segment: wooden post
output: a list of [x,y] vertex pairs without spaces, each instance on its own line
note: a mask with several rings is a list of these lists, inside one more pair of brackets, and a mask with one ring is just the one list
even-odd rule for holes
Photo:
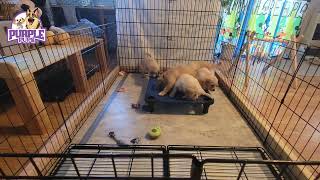
[[[293,37],[290,39],[292,40],[291,45],[289,43],[288,47],[291,48],[292,48],[290,52],[291,59],[293,64],[293,70],[294,72],[297,67],[297,58],[296,60],[297,47],[296,43],[299,42],[301,42],[304,37],[304,35],[301,35],[297,37],[299,38],[295,38],[294,34]],[[271,65],[276,64],[274,63],[282,59],[283,55],[286,50],[286,47],[279,56],[275,59],[271,60],[269,64],[268,64],[263,68],[262,73],[265,73]],[[278,42],[282,43],[288,41],[284,39],[276,39],[278,40],[274,40],[274,42]],[[270,40],[263,39],[263,41],[268,42],[270,42]],[[295,81],[294,83],[296,83]]]
[[246,62],[245,73],[245,79],[244,86],[245,90],[247,88],[249,83],[250,67],[249,68],[250,60],[250,50],[251,44],[255,34],[255,32],[250,32],[248,33],[248,37],[247,44],[246,42],[244,49],[245,47],[246,55],[246,60],[245,64]]
[[77,52],[73,54],[68,57],[68,62],[69,66],[73,79],[75,87],[77,92],[86,92],[88,88],[87,83],[87,79],[84,64],[82,57],[82,55],[80,51]]
[[248,87],[249,81],[249,76],[250,70],[249,66],[250,60],[250,47],[249,42],[248,44],[245,51],[246,51],[245,67],[245,77],[244,88],[246,89]]
[[99,41],[101,42],[97,45],[96,50],[96,54],[97,60],[100,66],[100,69],[102,73],[106,73],[107,71],[107,58],[105,50],[103,41]]
[[263,68],[262,73],[265,74],[269,67],[270,67],[276,63],[276,62],[280,62],[282,60],[283,56],[286,51],[286,49],[285,47],[282,51],[276,58],[272,59],[271,60],[267,65]]
[[[297,68],[297,52],[296,47],[297,47],[295,42],[296,40],[296,39],[294,36],[292,39],[292,48],[290,54],[292,62],[292,66],[291,67],[293,75],[296,70]],[[294,78],[293,83],[293,88],[296,89],[297,87],[297,82],[296,77],[292,77]]]
[[29,74],[22,77],[6,78],[5,80],[13,98],[15,102],[18,111],[24,123],[25,128],[26,127],[30,134],[43,134],[47,132],[51,132],[53,130],[50,124],[48,115],[39,93],[37,85],[32,74]]
[[[291,67],[293,75],[294,73],[297,69],[297,62],[298,64],[297,55],[298,49],[297,44],[298,42],[302,42],[300,41],[302,40],[304,36],[302,35],[300,35],[300,36],[296,38],[295,35],[292,35],[292,46],[291,44],[292,48],[290,54],[290,56],[292,61],[292,65]],[[296,76],[298,75],[297,73],[295,77],[293,77],[294,79],[293,84],[293,88],[295,89],[297,88],[297,84],[298,84]]]

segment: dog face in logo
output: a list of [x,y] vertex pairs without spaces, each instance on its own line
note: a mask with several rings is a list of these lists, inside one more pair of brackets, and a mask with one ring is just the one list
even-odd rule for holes
[[18,29],[23,29],[24,27],[25,18],[16,18],[13,23],[17,26]]
[[39,16],[40,18],[40,11],[42,11],[38,8],[34,8],[36,9],[28,9],[26,13],[26,28],[29,29],[39,29],[41,24],[40,21]]

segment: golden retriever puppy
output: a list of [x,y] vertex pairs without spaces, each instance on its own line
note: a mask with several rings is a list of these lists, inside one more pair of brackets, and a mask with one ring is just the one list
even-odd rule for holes
[[143,59],[141,64],[140,65],[141,72],[144,74],[147,73],[152,77],[156,77],[158,74],[160,70],[160,67],[156,60],[153,58],[152,57],[150,54],[146,54],[145,58]]
[[170,69],[163,73],[159,79],[164,85],[164,89],[159,93],[160,96],[164,96],[165,95],[173,88],[178,77],[182,74],[187,74],[191,75],[195,77],[198,69],[205,67],[209,69],[209,70],[213,70],[215,66],[214,64],[209,64],[211,63],[200,61],[196,61],[198,62],[193,62],[189,64],[185,65],[180,65],[176,67]]
[[180,75],[175,84],[170,94],[170,97],[174,97],[177,91],[184,93],[184,98],[187,98],[193,100],[199,99],[197,98],[202,95],[209,97],[211,99],[212,99],[211,95],[203,90],[199,82],[196,78],[191,75],[187,74],[184,74]]
[[211,72],[208,68],[204,67],[197,70],[196,78],[199,82],[202,88],[206,91],[215,91],[215,87],[219,86],[218,84],[218,80],[216,76],[215,75],[214,70],[211,70]]
[[191,68],[195,69],[199,69],[203,67],[205,67],[210,70],[210,71],[215,69],[216,68],[215,64],[210,63],[206,61],[195,61],[191,63],[190,64]]

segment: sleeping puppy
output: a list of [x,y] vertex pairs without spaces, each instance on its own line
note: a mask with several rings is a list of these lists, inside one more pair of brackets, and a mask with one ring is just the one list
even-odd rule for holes
[[208,68],[204,67],[197,70],[196,78],[199,82],[202,88],[206,91],[215,91],[215,87],[219,86],[218,85],[218,80],[216,76],[215,75],[214,70],[211,70],[211,72]]
[[143,74],[147,73],[152,77],[156,77],[158,74],[160,70],[160,67],[156,60],[154,58],[153,59],[151,55],[147,53],[140,66],[141,71]]
[[215,64],[210,63],[206,61],[195,61],[191,63],[190,64],[191,68],[195,69],[199,69],[203,67],[205,67],[210,70],[210,71],[215,69],[216,68]]
[[174,86],[177,79],[181,74],[187,74],[191,75],[195,77],[198,69],[205,67],[209,69],[209,70],[213,70],[215,67],[215,65],[210,63],[201,61],[197,61],[187,65],[180,65],[176,67],[170,69],[163,73],[159,79],[164,85],[164,89],[159,93],[159,96],[163,96],[167,94]]
[[193,100],[197,100],[199,96],[203,95],[210,98],[211,99],[213,99],[210,94],[205,92],[202,88],[200,84],[196,78],[191,75],[187,74],[184,74],[180,75],[175,84],[170,94],[170,97],[174,97],[177,91],[184,93],[184,96],[182,97]]

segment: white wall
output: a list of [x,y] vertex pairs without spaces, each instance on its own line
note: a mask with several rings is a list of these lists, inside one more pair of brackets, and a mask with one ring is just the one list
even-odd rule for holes
[[[305,37],[303,41],[305,43],[311,43],[312,37],[317,23],[320,23],[320,0],[311,0],[311,2],[309,4],[308,9],[306,12],[305,16],[304,16],[301,28],[301,32]],[[318,41],[317,45],[320,46],[320,42]],[[315,43],[313,40],[313,44]]]

